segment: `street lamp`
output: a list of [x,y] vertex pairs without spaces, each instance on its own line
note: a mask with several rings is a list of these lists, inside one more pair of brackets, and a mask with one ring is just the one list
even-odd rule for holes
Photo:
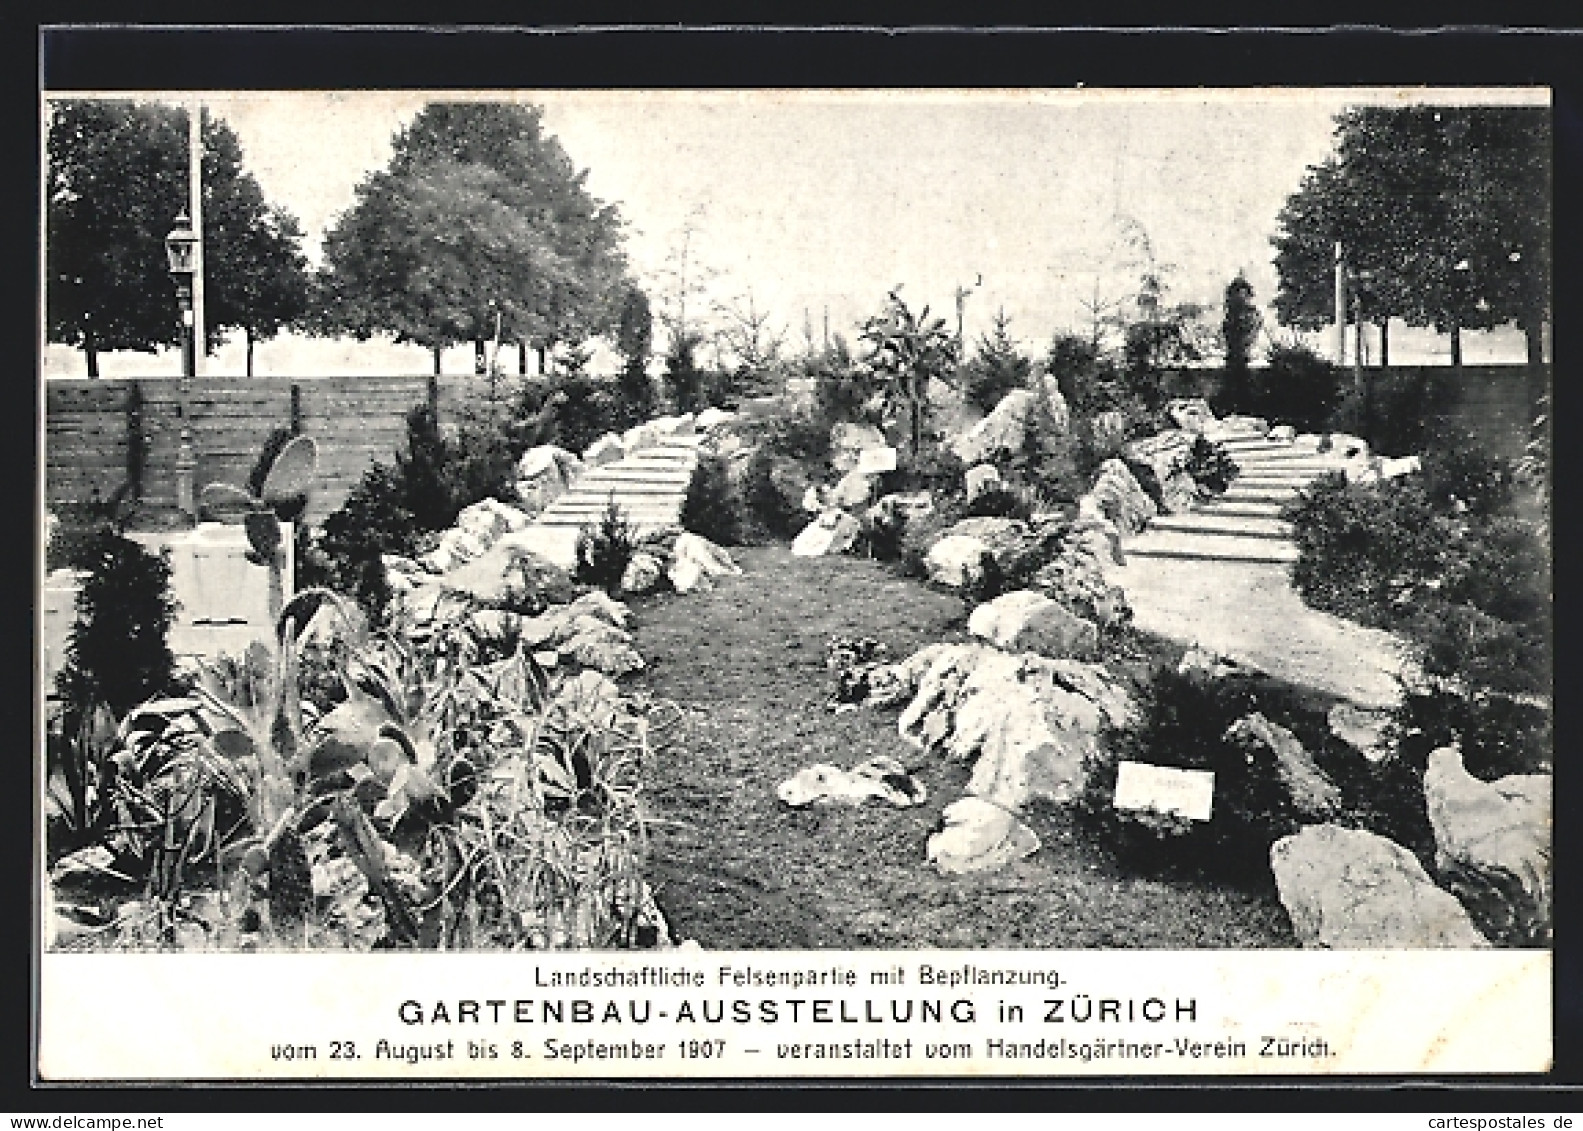
[[175,228],[166,236],[165,241],[169,270],[175,281],[182,322],[183,375],[190,378],[196,375],[196,344],[194,340],[193,284],[196,263],[198,239],[184,210],[177,218]]
[[166,237],[165,241],[169,270],[175,281],[182,322],[182,374],[180,392],[177,402],[177,414],[181,422],[175,468],[177,507],[191,520],[196,520],[195,479],[196,459],[191,430],[185,411],[190,392],[190,381],[196,374],[195,318],[193,304],[193,281],[196,268],[198,238],[184,210],[177,218],[175,227]]

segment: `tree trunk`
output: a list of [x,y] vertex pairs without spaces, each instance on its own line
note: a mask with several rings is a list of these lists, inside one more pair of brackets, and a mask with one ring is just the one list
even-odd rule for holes
[[89,378],[96,379],[100,377],[98,350],[95,339],[91,336],[87,336],[84,342],[83,347],[87,368],[87,374]]
[[539,375],[548,375],[548,356],[547,347],[543,346],[535,346],[534,351],[537,362]]
[[1389,367],[1389,319],[1385,318],[1379,323],[1380,335],[1380,341],[1379,364],[1382,369]]
[[484,339],[474,339],[474,374],[482,376],[488,371],[487,344]]
[[433,362],[433,374],[438,377],[441,373],[441,357],[442,351],[440,347],[431,347]]
[[254,375],[254,337],[248,329],[244,326],[245,356],[245,376],[251,379]]
[[525,340],[519,340],[517,344],[518,350],[518,375],[524,377],[528,374],[527,359],[528,348]]
[[1453,368],[1460,369],[1462,364],[1461,328],[1459,324],[1453,323],[1450,329],[1450,340],[1451,364]]

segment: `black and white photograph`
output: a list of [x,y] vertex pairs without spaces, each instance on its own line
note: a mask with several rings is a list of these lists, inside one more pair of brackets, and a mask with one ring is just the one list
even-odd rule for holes
[[[90,1025],[65,1004],[112,964],[256,999],[290,990],[292,962],[359,985],[405,953],[445,953],[425,970],[521,970],[512,986],[397,987],[365,1038],[329,1019],[259,1035],[256,1062],[214,1052],[219,1075],[386,1072],[710,1072],[914,1072],[1360,1072],[1394,1040],[1413,1061],[1460,1048],[1456,1070],[1543,1071],[1548,1060],[1552,923],[1551,98],[1545,87],[1134,89],[45,91],[42,97],[39,805],[45,1036]],[[1288,1028],[1238,1020],[1263,1008],[1257,973],[1214,998],[1263,958],[1323,965]],[[1389,1022],[1325,1019],[1397,986]],[[553,1051],[560,1023],[621,1053]],[[580,999],[620,1024],[576,1027]],[[835,1019],[787,1007],[824,993]],[[1197,980],[1173,989],[1164,951]]]

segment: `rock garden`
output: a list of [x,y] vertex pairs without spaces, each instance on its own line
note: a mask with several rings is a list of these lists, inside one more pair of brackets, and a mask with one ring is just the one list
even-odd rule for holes
[[[318,529],[289,521],[309,479],[271,469],[304,463],[308,441],[281,438],[261,455],[261,491],[204,494],[208,520],[245,527],[261,566],[290,550],[296,578],[272,603],[272,626],[237,653],[178,662],[162,636],[174,613],[167,568],[109,521],[61,523],[51,551],[84,578],[49,733],[49,880],[53,945],[70,948],[272,949],[662,947],[1464,947],[1548,945],[1551,919],[1549,605],[1542,475],[1432,436],[1370,450],[1339,392],[1320,407],[1268,382],[1213,404],[1146,356],[1113,357],[1064,337],[1038,363],[962,344],[894,296],[861,330],[862,349],[815,352],[769,396],[670,397],[669,415],[625,416],[614,393],[538,398],[447,430],[415,409],[407,449],[378,467]],[[1308,672],[1358,662],[1345,634],[1313,635],[1316,666],[1271,661],[1296,639],[1237,573],[1251,564],[1278,572],[1276,587],[1306,616],[1390,642],[1395,695],[1372,699]],[[1219,588],[1242,634],[1155,608],[1199,584]]]

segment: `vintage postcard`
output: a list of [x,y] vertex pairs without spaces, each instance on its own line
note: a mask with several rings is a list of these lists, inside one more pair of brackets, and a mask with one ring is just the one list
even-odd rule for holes
[[1545,1073],[1551,1064],[1552,742],[1550,525],[1551,107],[1545,88],[42,91],[42,125],[38,836],[40,1081],[755,1077],[1323,1077]]

